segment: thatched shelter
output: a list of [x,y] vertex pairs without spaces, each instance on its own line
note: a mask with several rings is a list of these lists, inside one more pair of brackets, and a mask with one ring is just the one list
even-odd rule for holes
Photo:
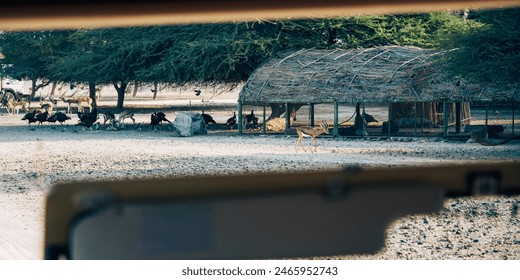
[[[240,92],[239,105],[268,106],[274,104],[285,104],[288,110],[290,104],[318,104],[323,103],[348,104],[364,103],[397,104],[438,103],[431,108],[443,107],[439,102],[453,105],[461,102],[481,100],[507,99],[513,97],[486,90],[486,91],[466,85],[456,78],[446,77],[436,63],[445,51],[423,49],[415,47],[389,46],[381,46],[370,48],[325,50],[321,49],[307,49],[280,52],[266,61],[254,71]],[[458,113],[458,118],[465,118],[463,109],[462,116]],[[444,111],[455,110],[444,106]]]
[[395,102],[433,101],[445,98],[463,100],[463,96],[459,92],[454,93],[455,83],[437,80],[437,73],[430,68],[432,63],[442,52],[412,47],[386,46],[373,48],[342,50],[344,49],[327,50],[309,49],[282,52],[272,57],[254,71],[240,93],[240,103],[245,104],[285,103],[327,103],[337,101],[341,103],[370,102],[382,103]]
[[434,64],[445,51],[431,50],[414,47],[392,46],[381,46],[370,48],[321,50],[323,49],[305,49],[278,53],[258,67],[250,77],[241,92],[239,101],[243,104],[290,103],[324,103],[337,101],[341,103],[370,102],[377,103],[406,102],[463,101],[475,99],[491,100],[506,97],[491,90],[485,90],[461,84],[459,80],[443,76],[439,68]]

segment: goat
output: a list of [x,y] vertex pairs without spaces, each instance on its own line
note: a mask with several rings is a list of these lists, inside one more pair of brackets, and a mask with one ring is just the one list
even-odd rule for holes
[[55,123],[56,121],[60,122],[60,123],[62,126],[64,121],[69,120],[72,119],[64,113],[62,112],[57,112],[53,114],[47,119],[48,122]]
[[216,124],[216,122],[211,115],[203,113],[205,112],[203,111],[202,110],[202,114],[201,114],[203,118],[206,125],[210,123]]
[[172,123],[166,117],[166,115],[162,112],[155,112],[151,114],[151,121],[150,125],[154,128],[155,128],[155,126],[162,123],[162,121],[167,121],[165,122]]
[[246,127],[248,126],[246,125],[251,125],[252,123],[253,127],[256,127],[258,124],[258,116],[257,118],[254,114],[254,111],[252,110],[250,114],[246,115],[244,115],[244,119],[243,121]]
[[229,125],[232,130],[233,128],[233,126],[237,123],[236,112],[234,112],[232,117],[231,117],[226,121],[226,125]]
[[91,128],[93,124],[97,121],[98,117],[97,108],[95,107],[93,107],[92,111],[88,113],[84,113],[78,112],[79,121],[77,125],[84,126],[90,128]]
[[29,125],[33,122],[35,122],[37,121],[36,117],[37,111],[35,110],[31,111],[33,112],[29,112],[25,114],[21,120],[27,120]]
[[49,115],[48,111],[46,111],[36,114],[35,118],[39,123],[39,125],[42,125],[42,123],[47,121],[48,119],[48,115]]

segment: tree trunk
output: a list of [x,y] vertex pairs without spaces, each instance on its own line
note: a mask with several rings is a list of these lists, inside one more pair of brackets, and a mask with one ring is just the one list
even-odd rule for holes
[[36,87],[37,79],[31,79],[31,89],[30,100],[28,101],[32,101],[34,100],[35,94],[37,90],[37,85]]
[[117,92],[118,97],[117,104],[117,109],[119,110],[123,109],[125,94],[128,83],[123,81],[121,81],[119,87],[118,82],[113,82],[113,84]]
[[89,81],[89,96],[92,100],[92,105],[93,107],[97,107],[96,89],[96,85],[95,82],[91,81]]
[[269,118],[270,119],[279,118],[285,111],[285,106],[282,104],[269,104],[269,105],[271,108],[271,114]]
[[[286,111],[285,106],[285,104],[268,104],[271,108],[271,114],[269,118],[269,119],[278,118]],[[290,115],[293,121],[296,121],[296,117],[297,111],[298,110],[305,104],[295,103],[290,105]]]
[[154,84],[153,96],[153,100],[155,100],[157,95],[158,89],[158,84],[156,81]]
[[134,81],[134,87],[132,97],[135,97],[138,91],[138,82],[136,81]]
[[50,93],[49,96],[54,96],[55,90],[57,86],[58,82],[53,82],[52,88]]

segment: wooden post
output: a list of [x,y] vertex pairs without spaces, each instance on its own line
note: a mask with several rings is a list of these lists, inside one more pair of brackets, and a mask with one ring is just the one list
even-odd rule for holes
[[455,112],[456,116],[455,123],[456,129],[456,133],[460,133],[461,131],[461,102],[457,102],[455,103],[456,105]]
[[240,136],[243,132],[242,121],[242,105],[241,101],[238,101],[237,116],[238,129],[238,133]]
[[512,105],[512,136],[514,136],[515,132],[515,103],[513,100]]
[[314,116],[315,118],[314,109],[314,103],[310,103],[309,106],[309,126],[314,127],[315,124],[315,120]]
[[286,110],[285,115],[286,124],[285,131],[285,135],[289,135],[288,134],[290,127],[290,117],[291,119],[290,110],[290,105],[289,103],[285,103]]
[[388,138],[390,138],[391,132],[391,121],[392,111],[392,107],[391,103],[392,105],[391,101],[388,105],[388,119],[387,124],[388,122],[387,130],[388,134]]
[[448,113],[449,112],[448,107],[448,103],[447,101],[443,101],[443,137],[447,137],[448,135],[449,116]]
[[266,134],[266,107],[264,103],[263,108],[263,117],[262,132],[264,134]]
[[339,116],[338,118],[339,112],[339,103],[336,99],[334,102],[334,121],[333,136],[336,137],[339,135]]
[[417,102],[414,102],[414,137],[417,137]]

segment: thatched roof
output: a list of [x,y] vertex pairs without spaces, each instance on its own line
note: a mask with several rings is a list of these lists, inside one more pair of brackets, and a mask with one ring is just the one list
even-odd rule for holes
[[484,99],[492,97],[491,91],[484,91],[476,89],[470,90],[467,85],[461,85],[457,80],[444,77],[433,62],[442,56],[443,51],[429,50],[413,47],[389,46],[381,46],[370,48],[345,50],[341,49],[328,50],[314,49],[304,49],[296,51],[287,51],[279,53],[266,61],[254,71],[240,93],[239,100],[244,104],[250,104],[257,105],[269,103],[330,103],[336,101],[343,103],[365,102],[370,103],[437,101],[445,100],[458,101],[467,101],[473,98]]

